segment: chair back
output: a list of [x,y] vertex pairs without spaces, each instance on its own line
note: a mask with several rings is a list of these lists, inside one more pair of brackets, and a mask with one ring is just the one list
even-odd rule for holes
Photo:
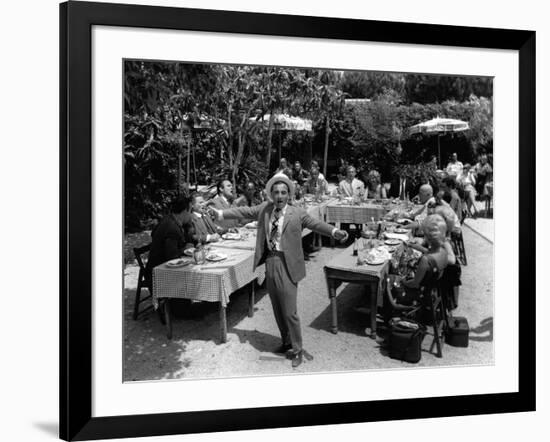
[[146,271],[146,264],[144,260],[145,256],[150,252],[151,248],[151,243],[146,245],[138,248],[133,248],[134,254],[139,266],[139,279],[146,279],[147,272]]

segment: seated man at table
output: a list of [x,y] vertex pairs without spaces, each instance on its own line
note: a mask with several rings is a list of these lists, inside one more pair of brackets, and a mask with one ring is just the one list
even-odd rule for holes
[[294,168],[292,172],[293,173],[292,178],[295,182],[296,181],[299,186],[302,186],[309,177],[309,173],[304,169],[302,167],[300,162],[296,161],[294,165]]
[[326,195],[328,192],[328,184],[325,179],[320,177],[320,172],[318,168],[312,167],[311,172],[309,179],[305,181],[304,186],[304,193],[309,194],[313,194],[317,195],[318,192],[321,195]]
[[254,182],[248,181],[245,186],[244,193],[234,201],[233,205],[237,207],[246,206],[251,207],[261,203],[264,200],[261,193],[257,191]]
[[415,192],[414,186],[410,179],[407,178],[405,170],[402,168],[396,173],[394,173],[394,177],[390,185],[389,193],[389,197],[398,198],[404,200],[413,196]]
[[[208,206],[211,206],[219,210],[225,210],[230,208],[235,207],[234,202],[233,187],[232,183],[228,180],[222,180],[217,183],[217,196],[208,202],[207,203]],[[225,229],[232,229],[237,227],[239,223],[238,220],[230,220],[216,221],[217,225]]]
[[191,198],[180,196],[175,199],[171,204],[170,213],[164,217],[151,233],[152,239],[151,248],[146,266],[146,271],[149,277],[152,275],[152,271],[154,267],[167,261],[180,257],[184,250],[193,246],[193,229],[191,219]]
[[195,241],[200,241],[203,243],[216,242],[220,240],[220,234],[225,233],[225,229],[215,225],[206,212],[206,205],[203,196],[196,192],[191,195],[193,211],[191,221],[194,228],[194,237]]
[[356,196],[363,195],[365,191],[365,187],[363,182],[355,178],[356,176],[356,170],[354,166],[348,166],[346,170],[346,178],[340,182],[338,187],[339,193],[345,197],[351,197]]

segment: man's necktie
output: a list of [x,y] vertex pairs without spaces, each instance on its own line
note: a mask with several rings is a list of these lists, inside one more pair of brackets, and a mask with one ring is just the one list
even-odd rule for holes
[[276,208],[274,212],[274,215],[273,220],[271,224],[270,241],[271,250],[276,250],[276,246],[275,242],[277,235],[279,221],[281,209],[277,208]]

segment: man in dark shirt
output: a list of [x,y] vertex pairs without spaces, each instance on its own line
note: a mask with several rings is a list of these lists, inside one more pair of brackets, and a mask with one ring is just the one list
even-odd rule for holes
[[193,246],[193,230],[191,222],[191,199],[188,197],[178,197],[172,202],[169,214],[165,216],[152,232],[152,239],[151,248],[146,266],[146,270],[151,277],[154,267],[167,261],[180,257],[185,249]]
[[303,186],[303,185],[309,177],[309,173],[301,167],[301,163],[297,160],[294,165],[293,176],[294,181],[295,181],[299,184],[297,185]]

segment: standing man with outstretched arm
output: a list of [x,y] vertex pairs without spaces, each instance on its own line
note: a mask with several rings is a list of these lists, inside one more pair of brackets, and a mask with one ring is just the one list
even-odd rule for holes
[[277,174],[268,181],[265,189],[269,200],[257,206],[236,208],[225,210],[210,209],[218,220],[241,218],[258,219],[258,229],[254,263],[254,268],[266,262],[266,282],[275,317],[283,342],[277,352],[284,353],[292,360],[292,367],[296,368],[302,363],[303,357],[302,339],[300,321],[297,310],[297,286],[299,281],[305,277],[305,265],[301,239],[302,229],[307,228],[322,235],[331,236],[340,241],[345,241],[348,236],[346,232],[337,229],[330,225],[309,216],[305,210],[288,204],[294,192],[294,184],[285,174]]

